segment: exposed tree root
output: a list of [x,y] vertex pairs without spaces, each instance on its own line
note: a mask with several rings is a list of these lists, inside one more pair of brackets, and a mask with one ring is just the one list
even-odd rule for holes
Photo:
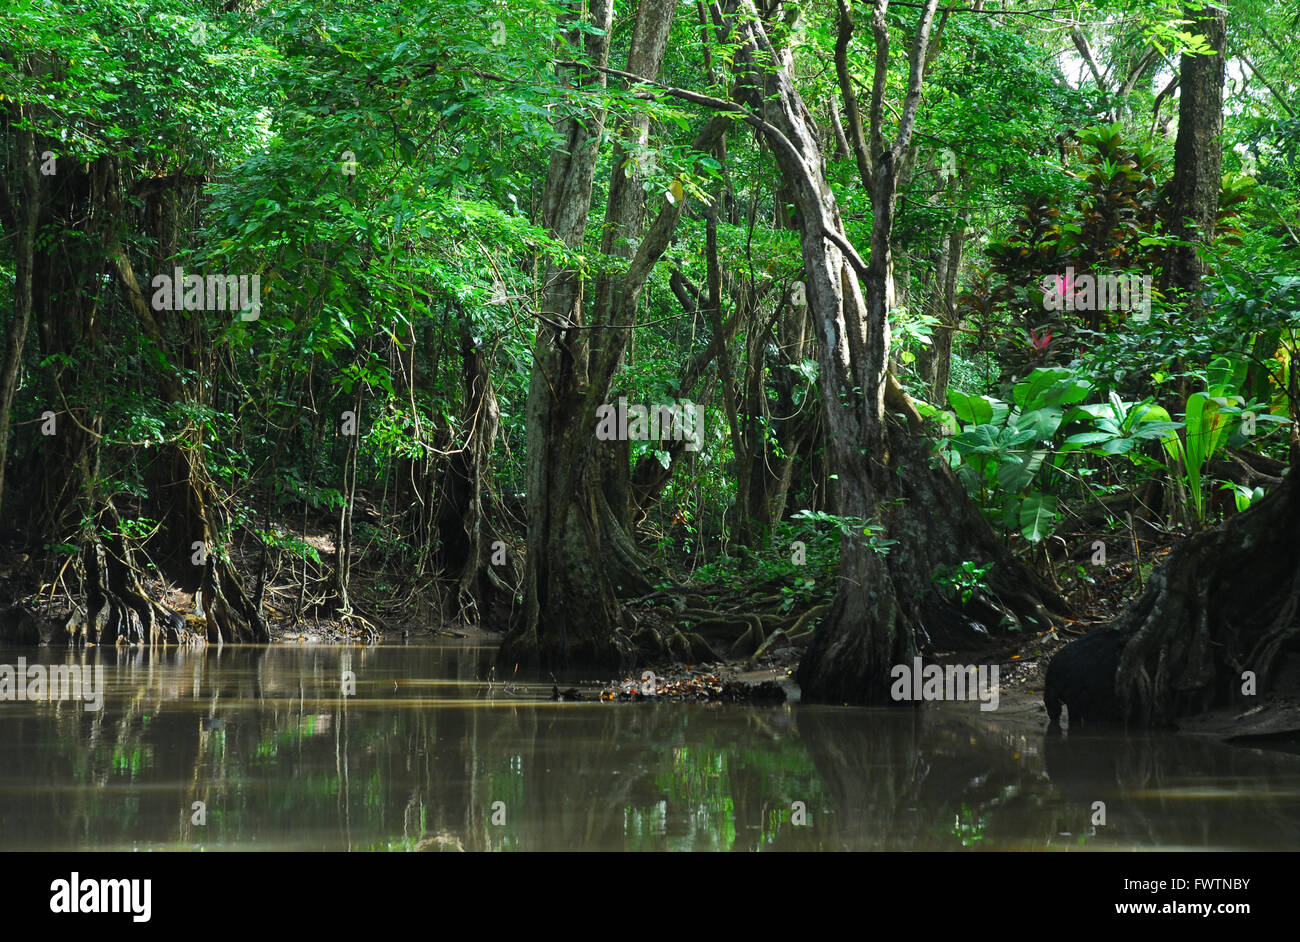
[[1121,658],[1116,677],[1117,691],[1132,723],[1164,725],[1181,716],[1242,699],[1247,670],[1255,675],[1257,692],[1266,690],[1284,648],[1296,645],[1300,628],[1300,502],[1292,471],[1278,489],[1220,527],[1195,534],[1174,547],[1164,565],[1154,573],[1145,590],[1113,627],[1134,634]]
[[824,603],[808,609],[794,620],[793,624],[788,627],[781,627],[772,632],[753,652],[751,659],[756,660],[779,639],[784,639],[787,643],[792,644],[811,636],[816,626],[816,620],[826,613],[830,607],[830,603]]
[[635,631],[631,639],[640,657],[659,662],[699,663],[713,661],[718,659],[714,650],[699,632],[686,631],[670,626],[666,631],[644,626]]
[[847,540],[841,547],[841,586],[800,665],[797,679],[807,702],[870,704],[892,704],[890,666],[909,662],[926,643],[930,634],[951,619],[952,607],[937,590],[934,581],[939,573],[968,561],[992,564],[986,577],[987,591],[977,593],[961,613],[993,630],[1005,627],[1044,630],[1060,622],[1070,609],[1067,602],[1002,544],[953,473],[920,432],[918,414],[894,380],[889,377],[888,451],[885,461],[874,465],[874,503],[877,519],[893,543],[883,555],[864,540]]
[[641,659],[653,659],[684,648],[692,651],[690,660],[717,659],[716,650],[725,650],[728,657],[747,657],[752,660],[772,647],[774,642],[782,639],[793,645],[811,636],[815,620],[827,610],[829,602],[813,606],[803,612],[757,611],[760,600],[775,610],[785,599],[780,595],[773,595],[761,600],[736,599],[737,610],[725,607],[718,601],[692,592],[684,599],[681,595],[658,591],[641,597],[640,602],[664,600],[670,609],[662,614],[672,623],[691,622],[692,631],[672,627],[671,633],[639,632],[632,637]]
[[354,625],[359,626],[366,638],[371,640],[381,637],[386,628],[382,620],[372,614],[364,615],[355,608],[340,615],[340,626],[345,630]]
[[85,544],[82,555],[86,603],[86,616],[74,615],[67,627],[72,643],[152,645],[161,644],[202,644],[205,638],[187,628],[183,617],[162,607],[151,599],[140,585],[131,551],[119,537]]
[[228,564],[209,553],[206,559],[201,591],[208,632],[208,641],[214,643],[266,643],[271,639],[265,622],[244,593],[241,583]]

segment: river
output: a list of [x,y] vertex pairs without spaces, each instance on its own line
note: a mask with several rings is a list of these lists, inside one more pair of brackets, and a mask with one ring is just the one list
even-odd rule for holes
[[551,679],[507,682],[491,673],[492,648],[455,642],[346,647],[285,644],[217,649],[0,649],[0,664],[103,668],[100,709],[80,699],[0,702],[0,850],[971,850],[1292,849],[1300,845],[1300,756],[1161,734],[1050,738],[1025,724],[1008,724],[970,704],[916,710],[652,703],[551,703]]

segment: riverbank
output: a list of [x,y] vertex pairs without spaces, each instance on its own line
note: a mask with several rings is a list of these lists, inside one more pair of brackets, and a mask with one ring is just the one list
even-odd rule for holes
[[[698,663],[646,663],[620,677],[569,676],[554,685],[555,700],[624,700],[703,701],[763,704],[800,701],[800,691],[794,676],[813,629],[811,618],[784,616],[794,641],[762,645],[758,655],[710,658]],[[978,714],[980,720],[1030,732],[1046,732],[1047,718],[1042,696],[1045,672],[1053,655],[1097,625],[1082,622],[1040,633],[993,635],[970,632],[927,650],[925,663],[998,666],[998,708],[981,711],[979,701],[938,702],[932,706],[947,712]],[[295,618],[285,592],[268,593],[267,616],[273,645],[416,644],[450,640],[490,647],[500,644],[505,632],[477,626],[438,624],[422,604],[398,618],[381,618],[361,609],[353,618],[318,610]],[[1300,655],[1288,654],[1269,690],[1247,706],[1231,704],[1179,722],[1179,732],[1225,742],[1300,752]],[[31,594],[25,556],[0,568],[0,615],[0,643],[57,645],[66,642],[66,626],[72,609],[65,596],[53,593]],[[197,631],[202,628],[192,595],[150,579],[144,586],[165,609],[175,612]],[[1112,610],[1122,605],[1122,580],[1117,577],[1104,595]],[[742,611],[739,601],[729,599],[729,607]],[[647,684],[646,671],[654,672],[653,685]]]

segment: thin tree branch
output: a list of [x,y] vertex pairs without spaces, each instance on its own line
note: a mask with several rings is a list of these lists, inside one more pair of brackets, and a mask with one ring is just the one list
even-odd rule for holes
[[1104,93],[1107,89],[1107,85],[1100,72],[1094,58],[1086,36],[1078,26],[1074,26],[1071,31],[1071,37],[1079,54],[1091,71],[1098,89]]
[[1298,116],[1291,106],[1265,77],[1246,54],[1241,50],[1237,48],[1237,54],[1242,60],[1273,95],[1286,112],[1294,119]]
[[836,72],[844,104],[847,123],[848,138],[862,180],[869,188],[872,175],[871,157],[866,145],[858,100],[848,65],[847,53],[854,29],[851,6],[851,0],[838,0],[839,12],[835,50]]
[[[735,114],[747,123],[763,132],[775,145],[782,148],[800,164],[804,165],[803,157],[791,141],[778,129],[740,104],[689,90],[665,85],[631,73],[609,67],[567,60],[562,60],[557,64],[598,71],[657,89],[659,94],[648,92],[635,92],[636,96],[654,100],[663,95],[677,98],[717,110]],[[868,266],[848,242],[823,221],[820,226],[823,236],[838,247],[860,276],[866,276]]]

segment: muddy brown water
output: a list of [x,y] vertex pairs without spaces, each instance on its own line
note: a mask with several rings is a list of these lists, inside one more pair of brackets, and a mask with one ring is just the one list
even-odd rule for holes
[[[102,709],[86,710],[84,700],[0,701],[0,850],[374,850],[1293,849],[1300,845],[1300,756],[1167,735],[1123,735],[1049,739],[1038,729],[953,705],[915,710],[617,703],[551,703],[551,680],[504,684],[490,673],[493,649],[460,642],[414,646],[341,647],[281,645],[191,651],[0,649],[0,665],[103,667]],[[355,695],[343,696],[345,670],[355,676]],[[1104,802],[1105,824],[1095,824],[1096,802]]]

